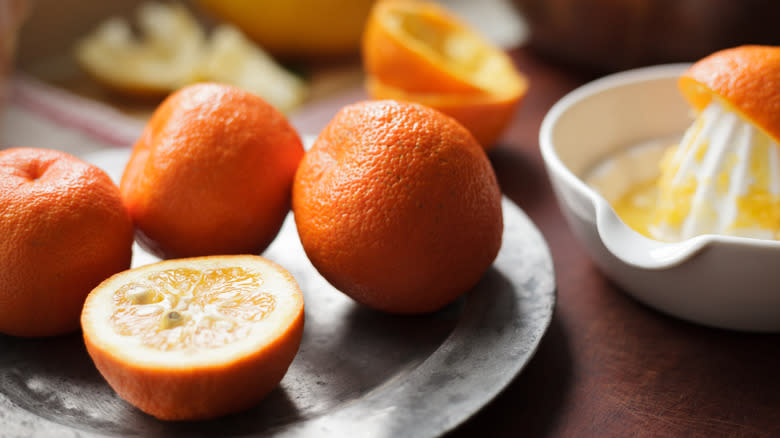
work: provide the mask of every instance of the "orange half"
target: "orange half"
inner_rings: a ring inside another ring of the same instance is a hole
[[[432,2],[400,0],[388,0],[377,2],[369,16],[363,36],[362,47],[363,60],[366,71],[389,86],[413,93],[475,93],[487,91],[499,92],[518,75],[510,58],[499,48],[491,44],[445,9]]]
[[[86,348],[97,368],[110,385],[122,398],[143,411],[163,420],[190,420],[212,418],[246,409],[260,400],[281,381],[298,350],[304,325],[303,297],[294,278],[283,268],[261,256],[218,256],[170,260],[125,271],[109,278],[91,292],[84,305],[81,321]]]
[[[679,87],[682,94],[697,111],[703,110],[712,100],[717,98],[773,137],[776,141],[780,140],[780,46],[754,46],[737,47],[716,52],[700,60],[691,66],[679,79]]]
[[[367,92],[375,99],[388,99],[415,102],[428,106],[452,117],[468,129],[485,150],[491,150],[497,139],[511,120],[515,109],[525,96],[528,86],[527,82],[523,77],[515,81],[500,94],[488,93],[473,94],[441,93],[411,93],[384,83],[375,77],[368,77],[366,83]]]

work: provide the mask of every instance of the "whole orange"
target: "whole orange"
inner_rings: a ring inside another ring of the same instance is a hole
[[[326,126],[300,164],[293,187],[293,210],[300,239],[311,262],[331,284],[357,301],[377,309],[393,313],[424,313],[440,309],[474,286],[495,258],[501,244],[503,228],[500,190],[492,167],[484,151],[468,131],[452,118],[425,106],[388,100],[363,102],[344,107]]]
[[[0,151],[0,255],[0,332],[18,336],[50,336],[75,331],[79,325],[79,317],[85,298],[94,287],[109,276],[130,266],[133,229],[130,218],[122,204],[118,189],[106,173],[98,168],[64,152],[43,149],[19,148]]]
[[[219,254],[258,253],[265,249],[277,234],[289,209],[293,176],[304,151],[300,137],[282,114],[258,96],[231,86],[209,83],[201,83],[184,88],[168,97],[155,111],[134,148],[121,180],[120,190],[136,227],[136,237],[145,248],[164,258]]]

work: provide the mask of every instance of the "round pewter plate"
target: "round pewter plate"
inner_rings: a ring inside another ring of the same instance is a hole
[[[528,364],[551,320],[555,301],[555,287],[552,260],[544,239],[524,213],[511,201],[503,199],[505,229],[502,247],[496,260],[475,288],[452,304],[435,313],[421,316],[390,316],[356,304],[327,283],[310,264],[298,240],[292,215],[288,216],[279,235],[263,255],[287,268],[299,283],[305,298],[305,328],[301,347],[285,378],[271,394],[248,411],[214,420],[195,422],[163,422],[141,412],[118,397],[99,375],[86,352],[79,334],[47,339],[24,339],[0,335],[0,435],[4,437],[40,436],[75,437],[119,436],[128,437],[272,436],[277,437],[436,437],[458,426],[496,396]],[[127,150],[107,150],[85,157],[118,179],[128,155]],[[135,246],[134,267],[155,260]]]

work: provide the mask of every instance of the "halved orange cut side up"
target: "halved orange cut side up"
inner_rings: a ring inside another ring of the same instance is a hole
[[[511,60],[500,48],[494,46],[449,12],[435,3],[398,0],[377,2],[368,19],[364,33],[362,52],[364,65],[369,75],[373,75],[387,85],[415,93],[475,93],[487,91],[500,92],[515,80],[517,73]]]
[[[284,268],[259,256],[216,256],[170,260],[122,272],[106,280],[91,292],[86,301],[81,318],[86,347],[97,368],[113,389],[128,402],[147,413],[164,420],[188,420],[212,418],[243,410],[255,404],[277,386],[297,353],[304,325],[303,297],[295,280]]]

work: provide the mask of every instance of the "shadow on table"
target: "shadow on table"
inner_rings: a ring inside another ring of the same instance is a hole
[[[776,378],[780,364],[780,334],[747,333],[711,328],[687,322],[661,313],[636,301],[611,282],[603,294],[610,307],[618,309],[611,318],[616,335],[602,345],[598,357],[601,377],[592,383],[594,391],[602,395],[591,410],[611,411],[609,422],[629,424],[636,428],[647,426],[652,430],[659,430],[653,425],[662,424],[671,436],[694,430],[702,436],[748,436],[767,437],[780,435],[777,408],[780,404],[780,381]],[[607,340],[606,332],[595,335]]]
[[[522,208],[527,211],[532,210],[539,204],[544,202],[551,190],[549,180],[545,171],[535,156],[536,152],[525,146],[513,146],[509,144],[499,144],[491,151],[489,156],[498,178],[502,190],[506,196],[513,200]]]
[[[572,355],[565,330],[559,316],[555,313],[548,330],[529,364],[506,390],[467,422],[446,436],[452,438],[481,436],[498,437],[527,437],[548,436],[555,427],[556,412],[565,406],[572,378]]]
[[[225,432],[225,425],[229,423],[231,434],[246,434],[256,431],[259,423],[265,429],[295,415],[296,407],[283,388],[278,387],[257,406],[247,411],[215,421],[197,422],[161,422],[139,411],[120,398],[106,383],[95,368],[87,353],[80,334],[40,339],[26,339],[0,335],[0,397],[5,397],[14,405],[41,418],[79,430],[95,433],[122,436],[222,436]]]
[[[326,306],[324,310],[335,312],[328,318],[309,318],[301,349],[283,382],[255,406],[245,411],[213,420],[203,421],[162,422],[136,409],[119,397],[101,377],[87,353],[80,334],[40,339],[26,339],[0,335],[0,403],[5,399],[20,410],[19,416],[30,416],[30,421],[38,422],[37,417],[80,431],[117,436],[177,436],[196,437],[261,435],[301,420],[323,414],[385,383],[404,370],[420,363],[445,340],[457,323],[462,310],[463,299],[430,316],[394,316],[371,310],[347,300],[337,300],[338,305]],[[0,415],[16,415],[0,411]]]

